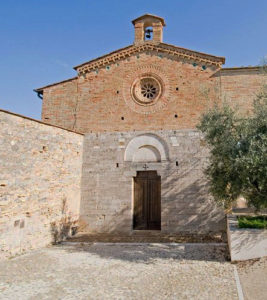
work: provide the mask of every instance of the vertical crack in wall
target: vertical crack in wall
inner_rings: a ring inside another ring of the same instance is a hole
[[[77,119],[77,113],[79,102],[79,89],[78,82],[79,78],[77,78],[76,89],[76,95],[75,99],[76,97],[75,103],[73,115],[74,116],[74,120],[73,124],[72,129],[73,130],[75,131],[76,127],[75,129],[76,125]]]

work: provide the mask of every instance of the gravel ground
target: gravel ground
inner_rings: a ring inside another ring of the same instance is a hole
[[[0,299],[136,299],[238,299],[234,275],[234,266],[224,260],[225,246],[212,244],[113,244],[96,243],[79,245],[67,244],[39,250],[7,261],[0,262]]]
[[[253,299],[262,300],[267,300],[267,257],[256,260],[252,260],[244,262],[239,262],[237,265],[239,276],[243,291],[244,297],[247,300],[255,300]]]

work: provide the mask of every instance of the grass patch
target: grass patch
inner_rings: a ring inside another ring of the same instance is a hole
[[[247,216],[241,216],[239,217],[238,218],[238,227],[241,228],[250,228],[263,229],[267,229],[267,216],[257,216],[253,217]]]

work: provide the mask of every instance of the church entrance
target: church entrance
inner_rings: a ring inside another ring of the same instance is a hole
[[[133,230],[161,230],[161,177],[157,175],[157,171],[138,171],[136,177],[134,177],[134,209]]]

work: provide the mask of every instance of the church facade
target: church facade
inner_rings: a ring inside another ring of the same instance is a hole
[[[209,157],[209,151],[201,133],[195,128],[202,114],[216,103],[221,104],[225,101],[238,108],[241,113],[246,114],[250,112],[253,100],[266,79],[262,73],[260,67],[245,67],[223,68],[224,58],[163,43],[163,30],[166,24],[163,18],[147,14],[132,21],[135,35],[133,44],[75,67],[76,77],[46,86],[35,90],[42,101],[42,120],[35,120],[0,109],[0,259],[45,246],[70,232],[74,234],[77,230],[95,236],[115,235],[115,238],[145,236],[167,237],[190,235],[201,240],[203,236],[217,236],[225,232],[225,218],[223,209],[218,207],[209,193],[209,186],[204,173]]]
[[[201,135],[195,128],[202,113],[215,103],[222,103],[225,99],[245,113],[250,110],[252,100],[262,83],[262,78],[259,67],[222,68],[225,58],[199,52],[163,43],[163,30],[165,23],[163,18],[147,14],[132,21],[135,32],[134,44],[74,67],[78,76],[67,80],[36,89],[43,102],[42,115],[43,122],[58,126],[84,134],[80,212],[80,221],[87,232],[100,233],[110,233],[123,232],[129,234],[134,230],[159,230],[164,233],[216,233],[224,230],[224,214],[221,208],[217,207],[208,192],[208,184],[203,172],[208,161],[208,150]]]

